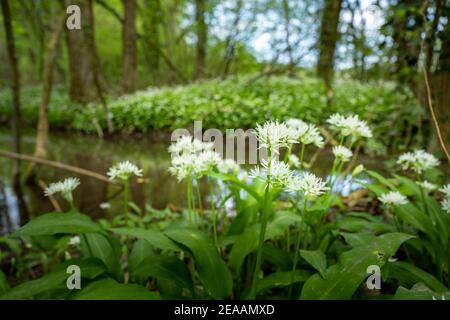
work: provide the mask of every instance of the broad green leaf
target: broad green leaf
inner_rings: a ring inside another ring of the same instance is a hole
[[[395,186],[392,182],[385,178],[381,175],[376,172],[370,170],[366,170],[366,171],[369,175],[377,180],[382,184],[388,187],[393,190],[397,188]]]
[[[103,236],[102,234],[88,233],[81,236],[81,247],[84,254],[87,257],[97,258],[103,262],[109,272],[117,278],[115,279],[121,279],[123,275],[122,272],[120,262],[120,244],[117,239],[110,237]]]
[[[121,284],[110,278],[99,280],[89,284],[84,288],[70,296],[70,299],[77,300],[155,300],[159,298],[159,294],[157,293],[148,291],[146,287],[134,284]]]
[[[388,278],[396,279],[400,281],[401,285],[408,286],[417,283],[422,282],[429,288],[434,291],[439,293],[448,291],[448,289],[432,275],[425,271],[411,264],[405,262],[397,261],[399,262],[394,262],[387,265],[389,269]]]
[[[412,236],[400,233],[390,233],[379,236],[372,244],[358,246],[340,255],[338,263],[328,268],[325,272],[325,280],[318,274],[314,275],[307,280],[303,287],[301,299],[350,299],[363,280],[369,275],[365,272],[370,265],[377,265],[381,268],[390,256],[395,254],[401,244],[411,238]]]
[[[377,237],[371,234],[359,233],[349,233],[341,232],[340,234],[344,237],[345,241],[352,247],[354,248],[361,245],[367,245],[375,241],[376,238]]]
[[[303,282],[307,280],[310,277],[311,273],[310,271],[302,270],[296,270],[293,277],[293,271],[276,272],[271,274],[264,278],[258,281],[257,289],[258,293],[262,293],[272,288],[276,287],[280,287],[289,286],[292,280],[294,283]]]
[[[97,233],[105,232],[105,231],[87,215],[79,213],[48,213],[34,218],[25,225],[16,231],[15,235],[20,236],[52,235],[61,233],[64,234]]]
[[[179,247],[172,242],[163,232],[155,230],[149,230],[137,228],[112,228],[111,231],[117,234],[131,236],[139,239],[143,239],[147,241],[155,248],[166,250],[180,251]]]
[[[385,223],[379,222],[371,222],[364,219],[352,217],[347,217],[337,222],[337,227],[343,231],[354,232],[354,233],[359,232],[368,232],[378,234],[396,231],[395,227]]]
[[[188,270],[185,263],[175,256],[159,255],[151,253],[129,271],[131,279],[136,279],[145,280],[150,277],[158,279],[157,280],[158,289],[165,298],[180,298],[187,291],[190,296],[193,291],[193,284]]]
[[[324,277],[326,275],[324,275],[327,265],[326,254],[319,250],[312,251],[310,250],[300,250],[300,255],[315,269]]]
[[[24,299],[31,298],[45,292],[52,290],[67,290],[67,294],[69,294],[71,290],[67,289],[66,282],[69,275],[66,271],[69,265],[76,265],[80,267],[82,280],[81,282],[82,288],[84,283],[83,279],[92,279],[105,272],[105,267],[102,262],[96,259],[87,259],[85,260],[69,260],[55,267],[54,270],[38,279],[25,282],[16,286],[5,293],[0,299]]]
[[[257,249],[258,245],[260,228],[260,224],[254,224],[238,237],[237,238],[231,250],[229,258],[230,267],[237,275],[246,256]],[[300,217],[289,212],[276,212],[273,220],[269,221],[265,236],[265,240],[272,239],[283,234],[288,227],[300,221]]]
[[[232,289],[232,279],[231,274],[224,262],[221,258],[216,247],[211,242],[206,235],[197,230],[185,228],[186,229],[174,229],[168,230],[164,233],[176,243],[183,250],[188,250],[193,257],[195,263],[195,267],[207,293],[213,297],[219,299],[224,299],[230,296]]]
[[[422,283],[418,283],[411,288],[412,289],[407,289],[401,286],[397,290],[393,299],[396,300],[450,300],[450,292],[448,291],[444,293],[438,293],[434,292],[427,287]]]
[[[0,270],[0,296],[4,293],[9,290],[9,286],[6,275]]]
[[[268,262],[279,270],[284,271],[292,270],[292,263],[293,263],[291,255],[286,251],[276,247],[269,244],[264,244],[263,247],[262,256],[263,260]]]

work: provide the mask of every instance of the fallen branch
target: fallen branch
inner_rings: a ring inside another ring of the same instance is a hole
[[[0,156],[1,156],[13,159],[18,159],[26,161],[30,161],[36,163],[52,167],[68,171],[93,178],[105,182],[115,184],[113,181],[109,180],[107,176],[85,169],[65,164],[58,162],[32,156],[23,154],[19,154],[12,152],[0,150]]]

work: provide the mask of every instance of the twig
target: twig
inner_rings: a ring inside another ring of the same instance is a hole
[[[113,181],[109,180],[107,176],[85,169],[49,160],[28,155],[23,154],[19,154],[12,152],[0,150],[0,156],[28,161],[45,165],[72,172],[99,180],[109,183],[115,184]]]
[[[61,212],[62,212],[62,210],[59,204],[55,198],[54,199],[53,195],[48,195],[48,197],[53,206],[56,211]],[[47,186],[44,181],[40,180],[39,180],[38,185],[42,188],[43,192],[47,187]]]
[[[427,91],[427,99],[428,103],[427,104],[437,133],[439,142],[441,146],[441,147],[445,154],[450,165],[450,156],[445,146],[440,130],[438,122],[436,118],[432,104],[431,90],[430,89],[428,77],[425,67],[423,67],[424,78]]]

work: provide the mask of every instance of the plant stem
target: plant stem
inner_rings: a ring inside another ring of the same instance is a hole
[[[213,225],[213,233],[215,246],[218,248],[217,229],[217,218],[215,210],[215,206],[213,188],[213,184],[211,180],[209,180],[210,198],[211,206],[211,210]]]
[[[256,292],[258,280],[258,276],[261,268],[261,263],[262,249],[265,237],[266,228],[267,228],[268,217],[270,210],[270,202],[269,184],[266,186],[264,200],[264,205],[262,213],[260,234],[259,237],[259,243],[257,253],[255,266],[250,294],[250,299],[256,299]]]
[[[129,226],[128,205],[129,193],[129,189],[128,178],[124,183],[124,202],[125,218],[125,222],[126,226]]]

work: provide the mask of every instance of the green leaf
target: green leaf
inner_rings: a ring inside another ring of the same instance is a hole
[[[88,216],[80,213],[48,213],[34,218],[29,222],[18,230],[16,231],[15,235],[20,236],[52,235],[61,233],[64,234],[97,233],[105,232],[105,231]]]
[[[121,253],[120,246],[120,242],[116,239],[112,237],[107,237],[100,234],[90,233],[82,235],[80,244],[84,255],[87,257],[97,258],[103,262],[109,272],[118,280],[123,278],[123,274],[121,269],[120,260]]]
[[[9,290],[9,286],[6,275],[0,270],[0,296],[5,293],[5,292]]]
[[[148,279],[149,277],[156,278],[159,291],[163,294],[164,298],[181,298],[187,291],[191,297],[193,290],[193,284],[188,270],[185,263],[175,256],[150,254],[130,270],[130,275],[131,279]]]
[[[385,178],[381,175],[376,172],[370,170],[366,170],[366,171],[369,175],[377,180],[382,184],[390,188],[391,189],[395,190],[396,189],[395,185],[392,182]]]
[[[345,241],[352,247],[354,248],[361,245],[367,245],[371,243],[376,240],[376,236],[372,235],[373,234],[357,233],[349,233],[341,232],[340,234],[344,237]]]
[[[402,285],[406,285],[408,286],[420,282],[424,283],[427,287],[436,292],[440,293],[448,291],[446,287],[433,276],[427,272],[413,265],[406,262],[402,262],[394,262],[387,265],[389,268],[389,274],[388,278],[396,279],[400,281]]]
[[[66,286],[66,282],[69,275],[66,272],[68,265],[76,265],[80,267],[81,275],[82,279],[91,279],[96,277],[105,272],[105,267],[102,262],[96,259],[88,259],[84,260],[69,260],[55,267],[53,271],[38,279],[25,282],[7,291],[0,299],[24,299],[31,298],[45,292],[53,290],[66,290],[68,295],[70,293]],[[83,287],[83,280],[81,283]]]
[[[224,299],[230,296],[232,289],[232,280],[230,272],[221,258],[216,247],[211,242],[206,235],[196,230],[187,228],[185,229],[175,229],[167,230],[165,233],[169,238],[176,242],[179,247],[183,250],[188,250],[193,257],[195,263],[195,267],[207,293],[213,297],[219,299]]]
[[[359,246],[340,255],[338,263],[328,268],[325,272],[325,280],[318,274],[314,275],[307,280],[303,288],[301,296],[302,299],[350,299],[360,284],[368,275],[366,272],[368,266],[373,265],[377,265],[381,268],[390,256],[395,254],[401,244],[411,238],[412,236],[400,233],[390,233],[379,236],[372,244]]]
[[[155,300],[159,298],[159,294],[157,293],[148,291],[146,287],[134,284],[121,284],[110,278],[99,280],[89,284],[80,291],[74,293],[70,298],[74,300]]]
[[[394,297],[394,300],[450,300],[450,292],[448,291],[444,293],[438,293],[434,292],[427,287],[422,283],[416,283],[411,289],[407,289],[401,286],[398,288]]]
[[[289,271],[277,272],[273,273],[262,279],[258,282],[257,289],[258,293],[262,293],[272,288],[276,287],[280,287],[289,286],[292,280],[295,283],[302,282],[306,281],[310,276],[311,272],[304,270],[296,270],[292,278],[293,271]]]
[[[312,251],[308,250],[300,250],[300,255],[315,269],[324,277],[324,275],[327,265],[326,255],[321,251],[319,250]]]
[[[148,230],[137,228],[112,228],[111,231],[117,234],[131,236],[139,239],[143,239],[147,241],[155,248],[165,250],[180,251],[179,247],[172,242],[163,232],[155,230]]]

